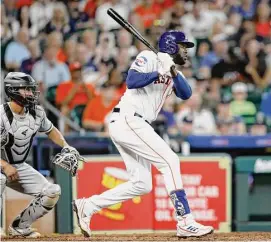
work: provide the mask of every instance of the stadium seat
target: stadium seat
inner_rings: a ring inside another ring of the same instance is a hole
[[[82,127],[82,120],[83,112],[86,106],[87,105],[77,105],[77,107],[76,105],[70,113],[70,116],[72,119],[73,120],[79,125]]]
[[[57,87],[57,86],[52,86],[48,88],[46,94],[46,98],[51,104],[55,106],[56,91]]]

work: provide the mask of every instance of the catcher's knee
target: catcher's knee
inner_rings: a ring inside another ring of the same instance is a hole
[[[61,193],[61,187],[57,184],[53,184],[49,183],[42,189],[41,196],[41,202],[42,206],[46,207],[47,208],[53,208],[56,204],[58,201],[59,197]]]

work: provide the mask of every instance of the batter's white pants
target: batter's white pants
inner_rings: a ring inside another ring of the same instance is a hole
[[[112,120],[109,126],[109,132],[112,139],[120,153],[125,163],[127,170],[130,175],[130,180],[125,183],[121,184],[114,188],[106,191],[99,195],[95,195],[90,198],[91,203],[95,205],[96,210],[130,199],[134,197],[148,193],[152,190],[152,184],[151,163],[162,173],[168,194],[172,191],[183,188],[180,171],[180,162],[178,157],[167,144],[143,118],[131,115],[122,115],[118,113],[113,113],[111,119]]]

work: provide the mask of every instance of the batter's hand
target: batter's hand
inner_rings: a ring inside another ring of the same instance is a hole
[[[157,54],[158,58],[158,73],[161,75],[166,75],[164,74],[171,75],[170,70],[171,67],[175,65],[175,62],[174,64],[173,59],[169,54],[160,52]]]
[[[7,177],[9,181],[14,181],[18,179],[19,178],[18,174],[17,169],[8,163],[6,161],[3,165],[3,162],[1,162],[2,170],[3,172]]]

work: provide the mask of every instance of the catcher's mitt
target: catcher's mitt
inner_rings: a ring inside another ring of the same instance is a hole
[[[79,161],[84,161],[84,159],[78,152],[75,148],[68,146],[62,149],[60,153],[57,154],[53,157],[52,162],[57,165],[70,172],[72,176],[75,176],[77,174],[78,164]]]

